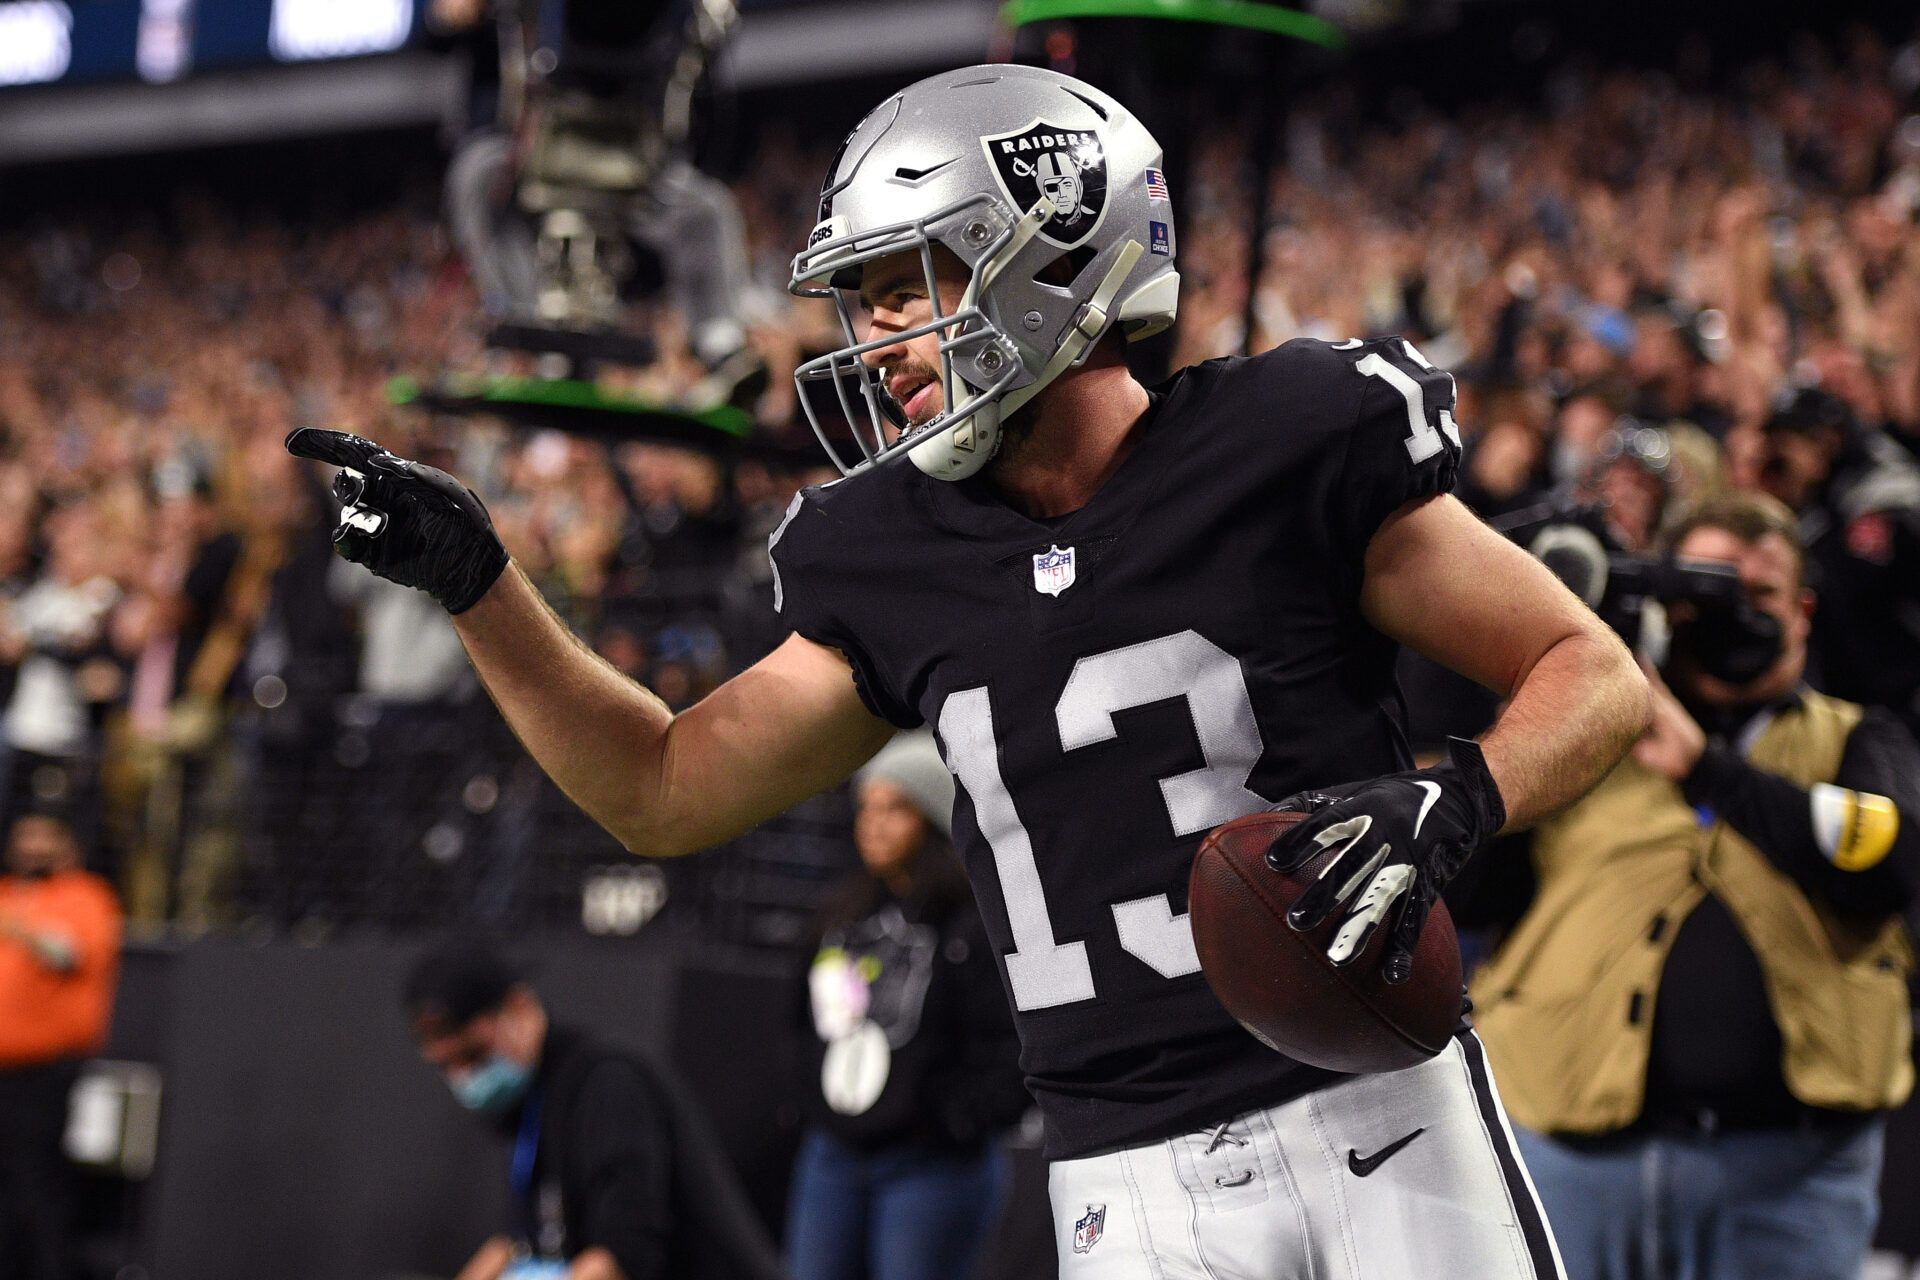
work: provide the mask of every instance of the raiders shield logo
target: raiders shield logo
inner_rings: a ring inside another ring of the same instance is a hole
[[[1040,237],[1066,250],[1084,243],[1098,227],[1107,206],[1107,165],[1099,133],[1089,129],[1068,129],[1037,119],[1026,128],[981,139],[1006,197],[1020,213],[1030,209],[1044,191],[1058,209],[1041,231]]]

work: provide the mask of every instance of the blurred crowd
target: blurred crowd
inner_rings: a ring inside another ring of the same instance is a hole
[[[450,372],[529,373],[528,358],[487,351],[473,286],[432,209],[382,209],[346,219],[246,219],[218,202],[181,196],[169,206],[0,230],[0,731],[6,812],[58,802],[78,816],[92,863],[120,882],[134,926],[404,927],[458,910],[480,925],[577,916],[580,876],[620,856],[528,764],[475,687],[449,627],[428,601],[332,562],[322,481],[279,447],[294,425],[341,425],[460,475],[486,499],[508,547],[572,625],[612,662],[682,707],[776,643],[763,542],[796,487],[831,474],[801,462],[733,463],[646,444],[607,445],[393,406],[390,381]],[[1457,377],[1469,455],[1461,496],[1492,517],[1559,495],[1599,504],[1620,547],[1645,550],[1685,502],[1725,487],[1766,487],[1791,504],[1843,570],[1858,561],[1855,606],[1833,609],[1823,678],[1839,692],[1920,718],[1920,573],[1912,559],[1920,497],[1920,53],[1860,36],[1835,48],[1808,44],[1706,91],[1685,73],[1569,71],[1551,81],[1544,105],[1374,115],[1334,94],[1293,110],[1281,128],[1253,297],[1244,130],[1221,129],[1172,174],[1184,284],[1175,365],[1292,339],[1402,332]],[[772,375],[755,409],[767,442],[804,442],[789,375],[798,359],[834,343],[829,311],[785,296],[786,263],[804,235],[832,139],[795,139],[771,123],[734,189],[747,224],[755,280],[748,337]],[[661,355],[652,367],[603,374],[611,390],[674,403],[706,373],[687,346],[684,320],[660,305],[639,314]],[[818,883],[852,860],[834,814],[792,819],[820,852],[791,875]],[[720,859],[689,875],[750,901],[768,865]],[[1860,670],[1840,626],[1873,627],[1872,671]]]
[[[409,926],[466,900],[477,923],[507,924],[579,913],[578,867],[542,871],[532,843],[577,852],[582,864],[620,861],[620,850],[569,809],[518,751],[476,688],[450,627],[431,603],[333,560],[324,479],[287,456],[279,443],[295,423],[341,423],[463,475],[485,494],[506,543],[568,620],[614,663],[682,707],[771,644],[763,558],[753,555],[799,478],[638,444],[610,450],[550,432],[515,437],[502,424],[437,419],[388,404],[390,378],[446,370],[526,372],[526,362],[489,357],[472,288],[433,216],[388,210],[326,226],[243,220],[208,200],[185,199],[134,224],[40,226],[8,236],[0,250],[0,487],[8,498],[0,526],[0,724],[7,814],[58,804],[75,816],[96,862],[120,881],[134,925]],[[670,400],[705,371],[668,337],[671,316],[654,329],[664,356],[620,389]]]

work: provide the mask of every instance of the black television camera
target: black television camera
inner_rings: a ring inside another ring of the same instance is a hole
[[[1743,685],[1765,672],[1781,655],[1782,637],[1778,620],[1754,607],[1732,565],[1630,553],[1618,544],[1601,506],[1563,496],[1492,522],[1492,527],[1539,559],[1635,651],[1663,668],[1671,655],[1685,655],[1705,673],[1731,685]]]
[[[753,404],[767,381],[766,363],[748,348],[739,309],[748,261],[738,209],[724,184],[694,168],[689,155],[695,110],[707,76],[737,24],[737,0],[489,0],[451,6],[497,25],[501,92],[497,119],[463,139],[447,172],[446,203],[450,229],[491,319],[487,346],[537,356],[530,373],[456,373],[389,383],[391,400],[451,415],[485,414],[527,427],[556,429],[609,443],[647,439],[733,456],[754,430]],[[664,291],[688,318],[689,344],[706,367],[707,376],[667,397],[622,392],[598,380],[606,366],[644,368],[658,355],[632,303]]]
[[[450,216],[457,240],[499,322],[488,335],[491,345],[559,355],[569,360],[645,365],[654,358],[650,342],[623,331],[623,308],[647,283],[636,251],[634,221],[658,212],[674,160],[689,146],[697,95],[737,22],[736,0],[495,0],[500,33],[501,107],[496,136],[467,140],[449,175]],[[512,194],[500,208],[503,187]]]

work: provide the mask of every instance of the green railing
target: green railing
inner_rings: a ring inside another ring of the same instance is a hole
[[[1035,22],[1089,18],[1153,18],[1230,26],[1295,38],[1330,48],[1344,48],[1347,40],[1338,27],[1317,16],[1253,0],[1010,0],[1000,10],[1000,19],[1011,28]]]

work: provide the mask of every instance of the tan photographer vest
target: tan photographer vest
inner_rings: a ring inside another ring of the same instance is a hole
[[[1704,828],[1675,783],[1627,759],[1575,806],[1537,827],[1532,845],[1539,890],[1528,911],[1473,980],[1474,1020],[1487,1046],[1500,1091],[1514,1119],[1538,1131],[1595,1134],[1626,1127],[1640,1116],[1659,981],[1677,928],[1709,891],[1725,905],[1758,957],[1784,1048],[1782,1071],[1790,1092],[1803,1103],[1827,1108],[1873,1110],[1898,1106],[1913,1089],[1912,1030],[1906,982],[1914,952],[1901,919],[1867,922],[1826,909],[1723,821]],[[1858,706],[1811,692],[1765,727],[1747,754],[1752,764],[1803,786],[1834,780],[1849,735],[1863,714]]]

